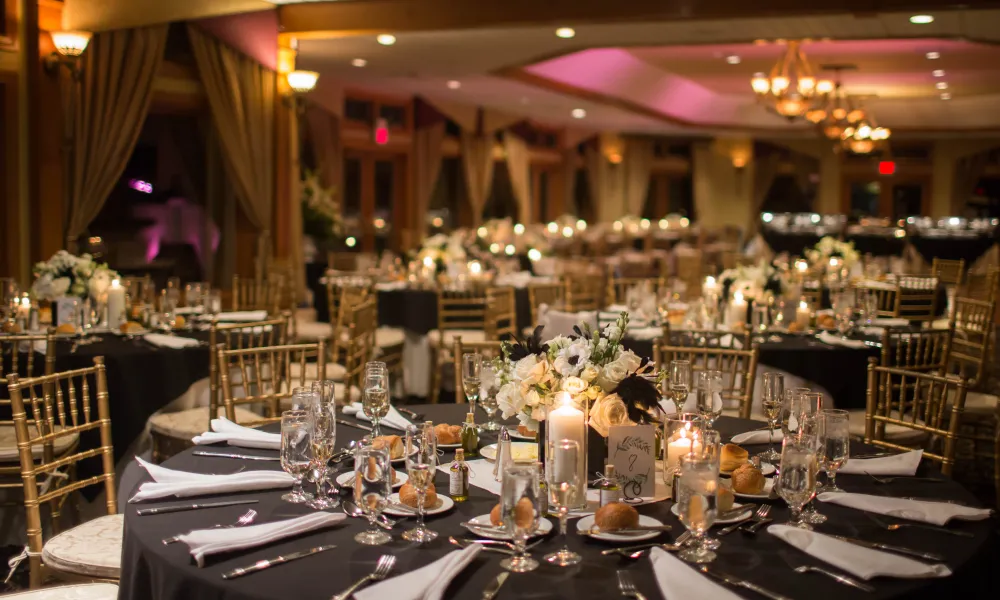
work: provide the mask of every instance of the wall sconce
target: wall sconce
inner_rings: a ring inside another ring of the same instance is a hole
[[[732,158],[732,164],[735,169],[740,170],[744,169],[746,167],[747,161],[746,157],[741,155],[734,155]]]
[[[304,70],[294,70],[289,72],[285,75],[290,91],[283,99],[287,107],[294,108],[300,113],[304,112],[304,103],[297,101],[299,97],[304,95],[313,90],[316,86],[319,76],[319,72]]]
[[[92,33],[83,31],[59,31],[50,33],[56,50],[46,57],[44,62],[47,72],[54,73],[62,64],[67,67],[75,79],[79,79],[81,75],[81,70],[79,66],[79,58],[85,51],[92,37]]]

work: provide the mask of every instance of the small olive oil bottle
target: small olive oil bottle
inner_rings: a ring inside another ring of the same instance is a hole
[[[609,503],[620,502],[622,496],[621,489],[616,478],[614,465],[608,464],[605,468],[604,478],[599,487],[600,495],[600,504],[602,507]]]
[[[461,443],[465,456],[470,458],[478,456],[479,444],[479,435],[474,420],[474,416],[470,411],[467,415],[461,431]]]
[[[469,496],[469,468],[464,459],[464,453],[462,449],[457,449],[455,453],[455,458],[450,467],[449,496],[456,502],[463,502],[468,500]]]

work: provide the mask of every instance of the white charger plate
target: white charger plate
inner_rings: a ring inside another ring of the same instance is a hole
[[[449,496],[442,494],[437,494],[438,502],[436,507],[425,507],[425,515],[428,516],[439,514],[447,511],[454,506],[454,502]],[[413,517],[417,515],[416,508],[412,511],[397,509],[390,506],[385,508],[383,512],[390,515],[402,517]],[[398,493],[393,493],[390,497],[390,502],[394,503],[401,504]]]
[[[336,482],[339,486],[344,487],[353,488],[355,477],[355,471],[347,471],[349,472],[343,473],[336,478]],[[408,480],[408,475],[402,471],[396,470],[396,481],[392,484],[392,488],[396,489],[405,484]]]
[[[468,520],[472,523],[483,525],[484,529],[466,526],[469,531],[478,536],[491,539],[502,540],[512,540],[512,535],[505,531],[498,531],[484,528],[493,527],[489,513],[480,515]],[[549,519],[543,517],[539,519],[539,527],[528,537],[536,537],[545,535],[552,531],[553,527]]]
[[[744,511],[736,516],[728,519],[718,519],[713,523],[716,525],[733,524],[747,519],[752,513],[752,507],[748,507],[746,511]],[[679,507],[675,502],[671,508],[671,513],[680,518]],[[739,503],[733,503],[733,510],[740,508],[743,505]]]
[[[639,541],[654,538],[660,535],[663,531],[650,531],[648,532],[626,533],[608,533],[586,534],[592,538],[606,541],[621,542]],[[589,515],[581,518],[577,522],[577,530],[582,532],[592,529],[595,525],[595,519],[594,515]],[[660,526],[664,524],[655,518],[644,515],[639,515],[639,526]]]

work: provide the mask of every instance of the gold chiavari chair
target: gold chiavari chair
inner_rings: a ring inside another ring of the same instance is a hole
[[[666,279],[659,277],[616,277],[609,272],[607,283],[607,288],[605,302],[605,306],[609,306],[615,304],[628,304],[628,295],[631,290],[639,289],[658,298],[661,292],[666,286]]]
[[[997,505],[1000,509],[1000,424],[995,428],[994,435],[994,447],[993,451],[994,473],[994,482]],[[994,418],[996,423],[1000,423],[1000,403],[996,408]]]
[[[95,357],[93,367],[55,373],[32,378],[21,378],[11,374],[8,386],[18,446],[24,497],[31,588],[39,587],[49,575],[74,580],[116,581],[119,577],[124,519],[117,511],[113,452],[107,386],[103,357]],[[41,512],[42,505],[60,505],[72,493],[90,486],[104,486],[107,514],[62,532],[44,542]],[[100,447],[78,450],[58,458],[48,452],[36,453],[35,447],[56,447],[92,430],[99,435]],[[64,474],[82,461],[93,458],[101,459],[102,473],[77,481],[60,483]],[[26,398],[23,390],[42,389],[41,396],[31,394]]]
[[[600,309],[604,299],[605,293],[602,287],[601,277],[590,274],[570,274],[565,276],[563,281],[564,289],[565,311],[570,312],[591,311]]]
[[[377,295],[376,297],[376,309],[375,322],[377,326],[375,333],[375,352],[374,357],[378,360],[384,362],[391,376],[398,377],[397,381],[401,381],[404,373],[403,355],[406,339],[406,332],[401,328],[377,325],[380,323],[377,310]]]
[[[212,322],[209,335],[209,378],[192,384],[192,392],[197,406],[182,410],[160,411],[151,416],[148,422],[151,440],[151,459],[157,464],[192,446],[192,438],[210,429],[211,420],[217,418],[222,402],[217,350],[221,348],[235,350],[282,345],[287,343],[291,316],[285,312],[281,317],[257,322],[224,323]],[[253,420],[257,415],[241,407],[236,407],[237,418],[241,421]],[[208,390],[207,406],[204,405],[201,392],[207,384]],[[229,373],[230,379],[239,380],[240,372],[234,371]]]
[[[685,284],[689,296],[700,293],[704,276],[705,264],[704,253],[698,249],[687,248],[683,249],[675,249],[674,253],[676,270],[675,273],[677,279],[681,282]]]
[[[327,299],[330,310],[331,326],[327,337],[319,338],[327,341],[331,354],[336,361],[340,360],[347,334],[347,330],[351,322],[352,309],[357,305],[363,303],[371,297],[373,292],[370,285],[342,285],[331,282],[327,282]]]
[[[476,341],[464,342],[461,336],[456,336],[453,345],[453,356],[456,357],[456,364],[464,354],[474,352],[483,355],[484,359],[493,359],[501,356],[503,342],[499,341]],[[462,369],[457,365],[454,372],[456,403],[466,403],[467,399],[464,393],[463,375]]]
[[[966,392],[966,380],[928,373],[878,366],[876,359],[869,359],[868,377],[865,442],[876,446],[905,451],[917,448],[924,449],[923,457],[940,463],[942,473],[950,477],[954,466],[959,424],[964,407]],[[908,394],[902,390],[912,390]]]
[[[948,260],[935,257],[932,261],[931,271],[931,275],[936,278],[942,283],[949,286],[959,286],[963,283],[965,272],[965,259],[953,260]]]
[[[341,252],[329,251],[327,254],[327,268],[339,271],[346,271],[348,272],[355,271],[357,267],[357,253],[353,252]]]
[[[376,303],[373,298],[367,297],[365,299],[350,303],[346,301],[341,304],[344,325],[339,345],[339,358],[342,362],[326,362],[324,379],[335,380],[335,397],[337,401],[344,404],[360,400],[361,396],[360,388],[363,384],[364,365],[375,358],[376,339],[377,335]],[[319,365],[315,362],[307,362],[305,379],[309,384],[319,379]],[[300,379],[300,363],[292,361],[289,365],[289,378],[294,381]]]
[[[539,307],[543,304],[550,308],[560,309],[565,303],[565,287],[557,283],[550,284],[529,284],[528,291],[530,308],[531,322],[529,329],[533,330],[538,325],[540,320]]]
[[[247,310],[265,310],[270,314],[278,314],[280,305],[280,300],[284,294],[285,287],[287,283],[284,278],[266,279],[243,278],[234,274],[232,285],[232,310],[236,311]]]
[[[858,293],[874,296],[876,309],[875,316],[880,317],[893,318],[898,317],[899,295],[899,287],[894,284],[882,282],[868,281],[858,283],[855,287]],[[811,305],[819,306],[817,297],[817,303]]]
[[[482,341],[486,339],[487,295],[487,287],[475,287],[461,290],[439,289],[437,293],[438,327],[427,334],[432,351],[430,389],[432,403],[438,403],[442,379],[440,372],[441,367],[448,362],[449,351],[455,336],[459,335],[470,341]]]
[[[1000,285],[1000,268],[992,268],[986,271],[971,271],[966,274],[964,284],[960,286],[956,292],[956,296],[991,302],[996,302]]]
[[[517,337],[516,303],[514,289],[509,287],[496,287],[487,289],[487,300],[484,329],[486,338],[490,340],[509,340]]]
[[[326,351],[324,341],[313,344],[297,344],[228,350],[220,347],[217,351],[220,368],[220,380],[226,416],[229,420],[245,426],[252,427],[280,421],[283,401],[289,399],[295,387],[309,387],[314,379],[325,379]],[[241,420],[236,410],[240,406],[248,406],[255,417]],[[317,364],[313,379],[310,380],[307,365],[314,359]],[[294,378],[290,375],[292,363],[298,364],[298,377]],[[239,374],[238,378],[230,376],[235,372]]]
[[[939,282],[937,277],[906,275],[899,278],[896,313],[893,317],[904,318],[910,321],[933,321],[936,317],[938,295],[937,291]]]
[[[667,324],[663,326],[663,339],[667,345],[683,347],[705,347],[742,350],[751,348],[751,331],[727,333],[723,331],[708,329],[676,329]]]
[[[724,412],[743,418],[751,418],[752,400],[758,360],[758,350],[756,346],[745,350],[670,345],[666,339],[660,338],[654,345],[654,363],[660,369],[668,369],[672,360],[690,360],[694,378],[697,372],[711,369],[721,371],[723,378],[723,389],[721,393],[724,405]],[[692,379],[693,387],[697,379]]]

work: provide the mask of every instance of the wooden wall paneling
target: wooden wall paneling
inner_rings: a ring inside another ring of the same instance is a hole
[[[38,72],[38,93],[35,99],[37,111],[43,117],[38,120],[35,139],[37,144],[36,161],[38,180],[37,201],[32,203],[32,243],[31,247],[32,261],[45,260],[64,246],[62,217],[65,213],[63,183],[64,173],[64,133],[63,129],[64,113],[62,96],[65,79],[54,73],[48,73],[44,70],[43,59],[55,50],[49,33],[43,30],[39,37],[39,59],[36,65]]]

